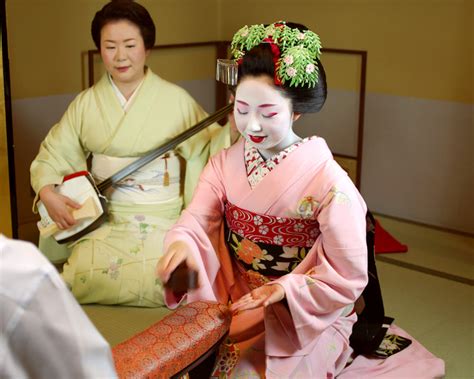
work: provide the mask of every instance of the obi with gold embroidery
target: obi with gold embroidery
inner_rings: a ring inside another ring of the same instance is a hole
[[[237,262],[240,270],[245,277],[251,289],[257,288],[270,281],[291,272],[306,256],[320,233],[318,221],[312,219],[286,218],[254,213],[228,202],[225,207],[225,239],[229,250]]]

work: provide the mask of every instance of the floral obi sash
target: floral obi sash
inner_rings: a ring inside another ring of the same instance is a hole
[[[225,239],[229,250],[234,256],[243,275],[247,277],[247,281],[252,289],[258,287],[275,278],[280,277],[292,271],[302,261],[320,233],[319,224],[316,220],[309,219],[289,218],[278,217],[255,213],[238,207],[228,202],[225,207]]]

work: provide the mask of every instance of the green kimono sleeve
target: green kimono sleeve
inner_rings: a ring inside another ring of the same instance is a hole
[[[70,105],[61,119],[58,124],[54,125],[41,144],[37,155],[30,167],[30,172],[31,184],[36,194],[45,186],[51,184],[61,184],[64,176],[79,171],[88,169],[86,161],[88,154],[83,148],[80,133],[81,124],[80,115],[80,100],[78,96]]]
[[[61,184],[64,176],[79,171],[87,169],[87,152],[83,149],[80,136],[80,130],[81,124],[80,117],[80,95],[70,105],[58,124],[52,128],[40,146],[38,154],[30,166],[30,174],[31,184],[36,194],[33,205],[33,212],[37,213],[36,204],[39,198],[38,193],[44,186],[52,184]],[[46,255],[48,259],[54,263],[61,262],[67,259],[69,255],[69,251],[65,245],[59,245],[52,237],[44,238],[40,237],[39,246],[40,250]]]

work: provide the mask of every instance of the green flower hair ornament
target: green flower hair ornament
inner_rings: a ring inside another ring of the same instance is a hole
[[[290,87],[298,87],[305,86],[311,88],[315,87],[318,81],[319,75],[317,60],[321,55],[321,43],[318,35],[309,30],[304,31],[286,26],[284,22],[279,22],[266,26],[259,24],[250,26],[245,26],[238,31],[234,36],[231,45],[232,52],[234,59],[239,60],[250,50],[263,42],[267,42],[275,44],[280,50],[280,56],[275,68],[278,79],[284,84],[289,82]]]

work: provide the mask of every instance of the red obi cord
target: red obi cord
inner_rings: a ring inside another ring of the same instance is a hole
[[[311,247],[320,233],[319,224],[316,220],[312,219],[285,218],[255,213],[238,207],[231,203],[227,203],[225,209],[225,214],[227,225],[231,231],[247,239],[256,243],[262,243],[285,246]]]
[[[281,54],[280,48],[275,44],[273,39],[271,37],[267,37],[261,42],[267,43],[270,45],[273,57],[274,69],[274,84],[278,86],[279,86],[283,85],[278,75],[279,61]],[[242,64],[243,60],[243,58],[239,58],[236,62],[238,65]]]
[[[281,55],[281,52],[279,48],[274,42],[273,38],[269,37],[263,40],[263,42],[265,42],[269,44],[270,45],[273,57],[274,69],[274,84],[278,86],[282,85],[281,81],[278,75],[279,64],[279,60]]]
[[[77,177],[90,175],[88,171],[79,171],[68,175],[63,178],[63,182],[73,179]]]

